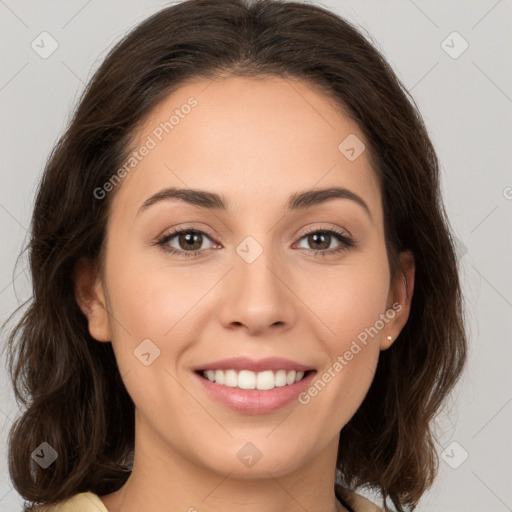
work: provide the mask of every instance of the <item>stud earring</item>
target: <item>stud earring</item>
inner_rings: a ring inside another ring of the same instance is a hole
[[[390,341],[392,340],[392,337],[391,336],[387,336],[387,340]]]

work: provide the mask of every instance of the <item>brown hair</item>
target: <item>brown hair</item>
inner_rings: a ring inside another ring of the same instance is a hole
[[[438,462],[431,422],[458,379],[466,361],[466,337],[455,247],[440,194],[438,159],[413,99],[375,47],[347,21],[323,8],[304,3],[273,0],[190,0],[165,8],[142,22],[112,49],[87,86],[67,129],[48,158],[36,198],[28,247],[34,294],[29,306],[9,335],[9,368],[17,399],[27,408],[11,427],[9,442],[9,471],[17,492],[28,501],[47,505],[87,490],[103,496],[120,488],[130,474],[134,444],[134,405],[123,384],[110,343],[99,343],[90,336],[86,318],[75,302],[72,270],[82,256],[101,267],[101,254],[112,193],[100,201],[93,192],[109,180],[128,155],[133,137],[145,116],[170,93],[188,80],[228,75],[255,76],[271,75],[301,79],[321,90],[345,109],[361,128],[381,188],[387,249],[391,271],[398,272],[398,252],[409,249],[414,253],[416,268],[414,293],[409,319],[396,342],[381,354],[374,380],[361,407],[341,431],[337,465],[341,479],[337,491],[341,496],[344,487],[369,487],[381,493],[384,505],[389,497],[398,510],[413,509],[436,475]],[[43,470],[30,455],[43,440],[58,452],[58,462]]]

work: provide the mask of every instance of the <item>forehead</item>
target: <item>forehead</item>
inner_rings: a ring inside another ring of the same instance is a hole
[[[196,188],[220,193],[229,200],[230,207],[239,211],[246,205],[260,203],[259,208],[282,208],[293,193],[307,189],[339,186],[347,188],[364,197],[378,219],[380,206],[380,193],[375,173],[364,150],[355,160],[347,158],[345,140],[359,152],[363,148],[364,137],[358,126],[337,104],[318,89],[302,81],[275,77],[229,77],[221,79],[190,82],[177,89],[149,113],[136,135],[132,149],[139,154],[133,167],[127,166],[128,171],[114,199],[115,208],[132,217],[147,197],[166,187]]]

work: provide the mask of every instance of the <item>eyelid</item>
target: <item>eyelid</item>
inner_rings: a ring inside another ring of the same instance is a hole
[[[311,225],[299,235],[295,235],[294,239],[296,239],[295,245],[310,234],[315,233],[327,233],[338,241],[340,246],[334,249],[320,250],[301,248],[300,249],[311,255],[323,257],[335,256],[357,246],[358,244],[347,230],[338,226],[315,226]],[[179,257],[201,257],[202,253],[207,252],[207,249],[199,249],[191,251],[186,251],[181,249],[177,249],[171,246],[167,246],[168,242],[174,237],[187,232],[193,232],[205,235],[214,245],[218,245],[216,238],[208,229],[202,229],[189,225],[173,227],[170,232],[159,237],[152,245],[160,246],[161,250]]]
[[[332,237],[336,238],[341,245],[340,247],[333,249],[315,251],[311,249],[304,249],[307,251],[314,254],[316,256],[326,256],[340,254],[346,250],[356,247],[358,244],[351,234],[346,230],[337,226],[323,227],[317,227],[313,226],[298,236],[298,243],[310,234],[315,233],[327,233]]]
[[[188,224],[183,225],[185,226],[180,226],[173,227],[168,233],[157,236],[157,241],[172,235],[178,234],[183,231],[192,231],[201,232],[207,235],[213,241],[224,243],[221,236],[214,235],[208,228],[198,227]],[[337,232],[345,237],[353,240],[353,237],[349,231],[336,225],[324,225],[320,226],[310,225],[303,231],[301,231],[293,237],[301,239],[306,235],[320,231],[329,231],[331,230]]]
[[[215,234],[207,227],[199,227],[190,224],[181,225],[175,226],[167,230],[162,234],[156,237],[157,241],[169,236],[179,234],[184,231],[190,231],[199,232],[207,235],[213,241],[217,241],[222,242],[222,237]]]
[[[302,234],[296,235],[301,238],[308,234],[313,233],[320,231],[333,231],[337,232],[345,237],[353,240],[351,233],[346,229],[336,225],[328,223],[323,224],[325,225],[319,226],[315,225],[311,227],[306,228],[304,232],[298,232]]]

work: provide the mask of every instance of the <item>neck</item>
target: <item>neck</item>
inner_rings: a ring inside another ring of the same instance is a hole
[[[129,478],[119,490],[100,498],[109,512],[161,512],[174,511],[201,512],[207,510],[211,512],[303,512],[307,510],[320,510],[324,512],[337,512],[345,510],[335,498],[334,489],[336,455],[339,439],[335,438],[305,464],[286,473],[277,475],[269,471],[257,471],[257,464],[253,467],[255,471],[248,476],[236,473],[238,467],[223,473],[192,459],[164,441],[162,437],[153,432],[139,418],[136,433],[133,469]]]

